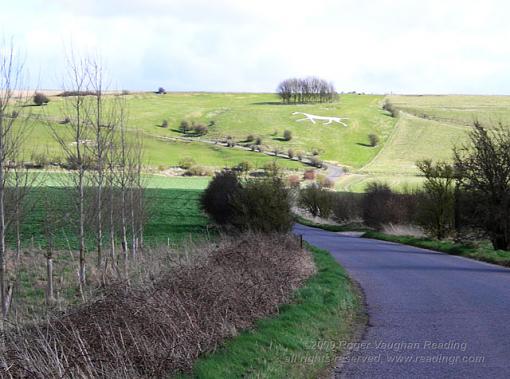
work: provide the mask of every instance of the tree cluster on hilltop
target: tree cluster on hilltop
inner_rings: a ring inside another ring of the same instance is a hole
[[[277,93],[284,103],[289,103],[330,102],[336,99],[337,93],[332,83],[316,77],[309,77],[305,78],[293,78],[282,81],[277,88]]]

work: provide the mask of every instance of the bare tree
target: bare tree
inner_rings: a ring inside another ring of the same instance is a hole
[[[89,69],[87,60],[76,58],[73,53],[67,60],[68,68],[68,74],[63,88],[74,95],[64,97],[62,111],[65,117],[69,122],[64,125],[49,124],[54,137],[61,147],[67,160],[67,165],[72,175],[73,182],[72,184],[75,189],[75,204],[78,212],[77,223],[79,246],[79,283],[80,293],[84,298],[84,292],[86,269],[85,244],[86,233],[85,228],[85,189],[87,177],[87,171],[91,163],[90,150],[86,145],[91,143],[91,129],[87,122],[88,118],[92,113],[91,107],[94,103],[86,97],[89,90]]]
[[[0,46],[0,292],[2,315],[1,327],[3,330],[3,321],[7,318],[12,290],[12,286],[8,286],[6,268],[6,231],[7,227],[6,206],[6,197],[8,177],[7,173],[11,164],[11,160],[16,157],[25,136],[25,129],[26,123],[18,120],[20,114],[24,109],[21,105],[26,103],[27,96],[21,92],[21,86],[23,65],[17,59],[17,55],[11,41],[9,45]]]
[[[459,188],[463,199],[461,209],[463,221],[469,225],[481,228],[488,234],[495,249],[510,250],[510,129],[502,125],[497,126],[488,130],[476,121],[470,136],[470,143],[455,150],[454,155],[455,166],[459,180]]]

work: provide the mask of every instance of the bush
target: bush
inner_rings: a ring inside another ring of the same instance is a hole
[[[277,314],[280,305],[290,302],[295,296],[295,291],[315,271],[311,255],[303,250],[293,236],[244,234],[234,239],[223,238],[215,241],[215,247],[207,247],[208,253],[180,262],[172,262],[171,269],[143,285],[135,286],[116,285],[108,288],[100,299],[95,299],[46,320],[32,323],[28,327],[7,328],[3,337],[4,348],[1,353],[2,371],[9,378],[159,378],[179,376],[183,372],[191,372],[197,357],[217,349],[227,340],[238,334],[240,330],[255,327],[256,321]],[[169,258],[173,252],[167,251]]]
[[[303,177],[303,179],[308,180],[315,180],[316,176],[316,171],[313,169],[308,169],[304,172]]]
[[[314,156],[310,158],[310,164],[318,168],[321,168],[323,166],[323,162],[316,156]]]
[[[297,157],[299,161],[302,161],[304,157],[304,153],[302,151],[298,151],[296,154]]]
[[[392,117],[396,118],[398,115],[398,111],[392,103],[387,99],[386,99],[383,105],[383,109],[387,111]]]
[[[194,159],[190,157],[184,157],[186,158],[182,158],[179,162],[179,167],[183,168],[184,169],[188,169],[195,165],[196,163]]]
[[[256,137],[255,142],[256,145],[261,145],[262,143],[262,138],[260,137]]]
[[[189,132],[191,129],[189,122],[185,120],[183,120],[180,122],[179,129],[180,131],[185,134]]]
[[[198,165],[194,165],[189,168],[188,168],[184,174],[186,176],[212,176],[212,171],[208,168]]]
[[[298,175],[290,175],[287,179],[288,185],[292,188],[299,188],[300,186],[301,179],[300,178]]]
[[[235,210],[232,224],[237,230],[242,231],[248,230],[265,233],[284,232],[290,232],[294,223],[293,216],[291,210],[291,195],[289,190],[280,177],[273,176],[262,179],[252,179],[243,183],[241,190],[235,194],[232,203]]]
[[[61,122],[60,120],[60,124],[69,124],[71,121],[69,117],[65,117]]]
[[[283,138],[285,141],[289,141],[292,140],[292,131],[288,130],[285,130],[283,134]]]
[[[454,230],[455,202],[454,188],[455,184],[455,175],[453,167],[445,162],[441,162],[434,164],[429,160],[417,162],[418,167],[426,179],[423,186],[423,192],[419,206],[418,222],[428,234],[435,238],[440,240],[448,236]]]
[[[36,92],[33,97],[33,102],[38,106],[44,105],[48,104],[50,100],[45,94],[38,92]]]
[[[206,125],[200,124],[197,124],[193,125],[192,129],[195,134],[200,136],[204,135],[208,133],[208,128]]]
[[[334,193],[326,190],[317,184],[313,183],[300,191],[298,202],[299,207],[305,210],[314,217],[329,218],[332,212],[334,203]]]
[[[290,159],[293,159],[295,155],[294,152],[294,150],[292,149],[288,149],[287,154]]]
[[[126,96],[126,95],[130,95],[130,91],[129,90],[125,90],[125,89],[121,91],[121,95]]]
[[[162,124],[161,125],[162,128],[168,128],[168,122],[167,120],[163,120]]]
[[[409,193],[405,194],[399,194],[392,192],[388,185],[378,182],[374,182],[367,185],[362,205],[363,217],[365,224],[372,227],[379,228],[385,224],[411,224],[416,223],[416,213],[418,198],[416,194]]]
[[[317,177],[317,181],[321,187],[326,188],[330,188],[328,189],[334,188],[335,183],[326,176],[324,175],[318,175]]]
[[[218,224],[222,226],[231,223],[234,216],[235,209],[232,203],[233,199],[241,189],[241,185],[237,176],[233,171],[222,171],[214,176],[203,193],[200,201],[202,210],[206,213]]]
[[[216,121],[214,120],[210,120],[208,124],[208,127],[212,127],[211,128],[215,126],[216,125]]]
[[[166,90],[162,87],[159,87],[156,93],[159,94],[166,94]]]
[[[319,150],[315,148],[313,149],[312,150],[312,155],[314,156],[318,156],[319,154]]]
[[[334,203],[332,209],[333,216],[336,221],[344,223],[352,222],[361,219],[362,211],[361,211],[363,195],[359,194],[351,193],[335,193]]]
[[[372,147],[376,147],[379,143],[379,139],[377,135],[373,134],[369,134],[368,137],[370,146]]]
[[[251,134],[246,137],[246,142],[253,142],[255,139],[255,137]]]
[[[233,170],[238,172],[245,173],[249,172],[249,171],[253,170],[253,165],[251,162],[247,161],[242,161],[237,165],[233,167]]]

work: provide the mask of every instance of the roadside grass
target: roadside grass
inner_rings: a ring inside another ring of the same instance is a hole
[[[364,232],[369,230],[368,228],[360,224],[347,224],[343,225],[331,224],[316,223],[311,220],[305,218],[301,216],[295,215],[295,219],[297,223],[307,226],[322,229],[328,231],[334,232],[357,231],[362,231]]]
[[[178,378],[293,378],[314,378],[326,374],[334,364],[336,359],[343,351],[342,346],[349,342],[357,325],[361,321],[359,317],[362,305],[360,297],[343,268],[339,266],[329,252],[307,245],[313,256],[318,272],[306,282],[296,293],[293,303],[281,306],[276,316],[258,321],[254,329],[242,332],[216,351],[198,359],[191,374],[181,374]]]
[[[492,249],[489,245],[483,245],[476,247],[468,246],[450,241],[440,241],[427,238],[420,238],[408,236],[396,236],[374,231],[368,231],[362,236],[365,238],[370,238],[399,243],[427,249],[434,250],[454,255],[456,255],[503,266],[510,267],[510,251],[496,250]]]

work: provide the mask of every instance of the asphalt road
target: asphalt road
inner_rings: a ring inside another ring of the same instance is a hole
[[[318,247],[329,250],[337,260],[361,286],[367,303],[368,325],[360,341],[349,346],[351,353],[339,360],[334,377],[342,378],[510,378],[510,269],[449,255],[393,243],[346,236],[296,224],[295,233],[304,235],[305,240]]]

